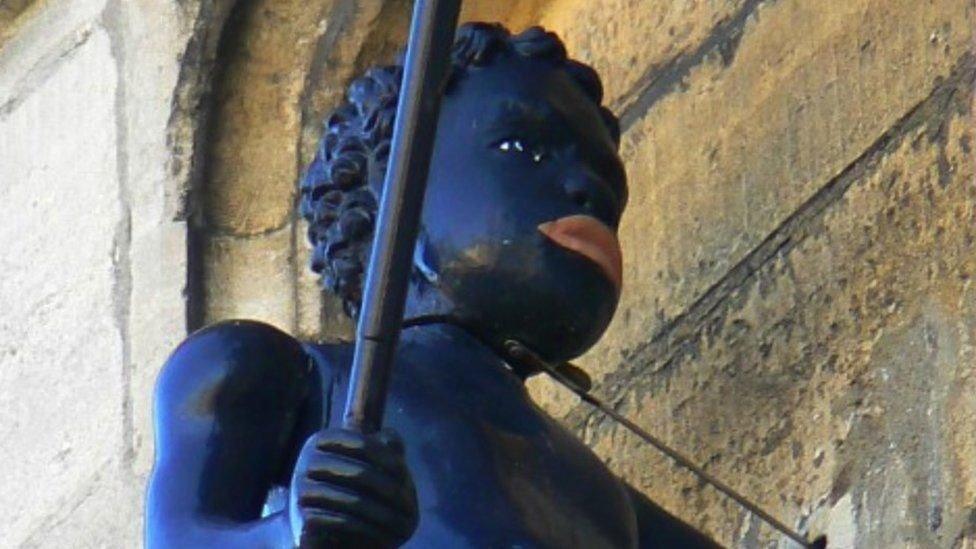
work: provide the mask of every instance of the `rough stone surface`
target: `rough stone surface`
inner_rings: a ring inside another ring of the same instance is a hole
[[[468,0],[463,2],[460,17],[460,22],[473,21],[500,22],[516,33],[532,26],[541,24],[543,16],[551,6],[560,4],[560,2],[552,0],[523,0],[516,2],[499,2],[495,0]]]
[[[90,478],[59,505],[54,512],[47,516],[41,526],[35,529],[17,546],[24,549],[47,548],[120,548],[139,547],[142,531],[143,486],[129,477],[126,466],[114,461],[108,461],[100,465]]]
[[[0,73],[0,112],[9,111],[49,76],[59,65],[59,59],[76,48],[83,35],[90,31],[93,21],[105,7],[107,0],[75,0],[54,11],[44,2],[35,3],[33,8],[20,13],[12,22],[9,35],[0,34],[0,63],[5,68]]]
[[[673,70],[685,58],[694,57],[695,51],[708,48],[711,37],[722,38],[734,34],[741,18],[749,17],[760,2],[753,0],[734,0],[651,2],[644,0],[606,0],[595,2],[563,0],[551,3],[541,18],[542,25],[556,31],[567,40],[572,54],[597,69],[605,83],[605,100],[618,112],[633,101],[641,88],[653,82],[666,70]]]
[[[268,0],[243,4],[235,10],[221,46],[223,64],[221,77],[216,87],[212,153],[206,188],[206,209],[204,214],[209,228],[222,233],[246,236],[281,229],[292,220],[295,185],[299,168],[297,160],[298,130],[301,112],[298,105],[317,40],[326,27],[319,23],[330,2],[316,2]]]
[[[172,349],[186,336],[187,228],[182,200],[185,183],[181,175],[168,169],[173,156],[166,129],[174,122],[173,99],[181,67],[178,53],[190,40],[186,23],[194,16],[180,13],[174,5],[147,0],[134,2],[119,2],[104,17],[106,26],[115,29],[115,54],[121,68],[121,93],[116,96],[116,108],[124,121],[120,128],[125,140],[120,143],[121,172],[125,181],[127,270],[122,289],[127,293],[127,306],[122,309],[126,322],[128,386],[126,459],[136,477],[139,490],[151,466],[152,454],[151,402],[153,385],[159,368]]]
[[[608,379],[603,391],[628,414],[675,445],[794,527],[854,540],[856,546],[950,546],[969,531],[976,498],[973,482],[973,425],[976,420],[972,366],[976,357],[976,291],[971,284],[976,264],[976,194],[970,104],[974,79],[974,58],[966,56],[951,78],[800,211],[776,245],[760,252],[748,273],[694,320],[681,326],[666,343],[651,345],[630,357],[628,370]],[[705,528],[722,542],[749,545],[770,538],[735,507],[597,417],[582,410],[573,420],[615,468],[669,508]]]
[[[68,3],[37,2],[18,15],[10,41],[0,43],[0,190],[11,214],[0,220],[0,242],[5,250],[0,287],[0,347],[14,354],[0,358],[0,430],[6,439],[0,459],[5,475],[0,547],[135,547],[141,538],[144,483],[152,459],[151,392],[158,368],[186,332],[187,237],[185,220],[188,172],[179,170],[176,151],[189,143],[174,127],[191,127],[175,99],[177,80],[201,57],[185,56],[200,17],[214,12],[192,2],[78,0]]]
[[[625,253],[624,292],[614,325],[586,364],[598,375],[618,366],[621,351],[632,350],[648,337],[669,325],[792,213],[929,93],[938,79],[944,78],[972,42],[970,1],[944,0],[921,4],[914,1],[860,0],[824,6],[793,0],[764,3],[748,21],[734,50],[706,57],[676,89],[654,100],[625,134],[622,150],[631,184],[630,204],[620,231]]]
[[[35,0],[4,0],[0,2],[0,47],[14,34],[17,20],[23,13],[35,3]]]
[[[290,267],[289,251],[292,234],[290,229],[286,228],[260,237],[242,238],[230,236],[213,237],[209,240],[206,254],[210,261],[208,268],[208,296],[211,306],[207,311],[208,316],[206,324],[229,318],[255,318],[273,324],[286,331],[292,331],[294,318],[293,274]],[[262,285],[270,289],[263,292],[254,291],[255,285]]]
[[[105,31],[91,30],[39,86],[12,110],[0,116],[0,201],[8,205],[0,231],[4,250],[0,263],[0,437],[4,442],[0,448],[0,509],[0,546],[17,546],[37,529],[49,526],[46,515],[65,504],[81,502],[98,469],[120,461],[123,436],[123,340],[116,312],[118,226],[122,217],[116,154],[116,121],[114,109],[116,70]]]
[[[32,4],[35,0],[5,0],[0,3],[0,21],[9,22],[16,18]]]
[[[205,177],[200,181],[199,200],[200,268],[203,280],[201,321],[203,325],[229,318],[247,317],[269,322],[289,332],[296,331],[296,276],[292,259],[294,244],[294,199],[299,169],[298,151],[301,114],[299,104],[317,38],[325,31],[319,13],[328,7],[328,2],[264,1],[239,4],[232,11],[217,52],[218,74],[214,86],[214,109],[206,151]]]

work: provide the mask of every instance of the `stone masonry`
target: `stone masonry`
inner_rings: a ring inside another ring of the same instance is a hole
[[[974,161],[974,0],[467,0],[463,19],[501,21],[517,30],[538,23],[562,35],[572,55],[594,65],[604,78],[608,103],[620,116],[632,197],[620,231],[625,254],[625,291],[611,331],[580,362],[594,377],[596,394],[791,526],[834,547],[976,547],[976,165]],[[256,317],[307,339],[349,339],[352,326],[336,302],[322,295],[308,269],[304,229],[294,212],[295,182],[314,151],[322,118],[339,100],[348,81],[371,64],[390,61],[404,40],[411,3],[406,0],[0,0],[0,303],[0,547],[137,547],[141,543],[143,489],[153,458],[151,411],[154,376],[172,348],[192,330],[223,318]],[[555,385],[537,378],[530,387],[543,406],[577,432],[611,467],[669,510],[731,547],[791,547],[775,531]]]

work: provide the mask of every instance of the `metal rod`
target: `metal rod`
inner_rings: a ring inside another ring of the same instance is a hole
[[[410,271],[437,123],[440,101],[449,72],[451,51],[461,4],[461,0],[415,0],[388,166],[357,328],[357,338],[343,420],[345,428],[369,432],[377,431],[381,425],[392,361],[400,332]]]
[[[518,341],[508,341],[505,349],[516,359],[546,373],[556,381],[574,393],[581,399],[599,410],[666,455],[678,464],[691,472],[788,537],[805,548],[818,549],[825,547],[825,541],[822,537],[810,542],[802,535],[790,528],[737,492],[722,481],[712,475],[686,457],[670,447],[665,443],[607,405],[561,373],[559,369],[547,363]]]

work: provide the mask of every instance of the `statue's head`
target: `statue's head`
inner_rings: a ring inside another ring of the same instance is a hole
[[[514,36],[499,25],[471,24],[461,26],[452,53],[452,76],[442,103],[414,263],[407,315],[447,319],[469,328],[494,345],[515,338],[551,360],[571,359],[588,349],[605,332],[619,299],[621,274],[620,251],[615,234],[627,197],[625,174],[617,152],[619,132],[616,118],[603,106],[601,81],[591,68],[567,58],[565,48],[556,36],[536,27]],[[341,297],[349,314],[357,313],[388,156],[403,67],[373,68],[349,87],[348,100],[328,118],[320,147],[301,184],[301,212],[309,222],[309,237],[314,249],[311,267],[323,277],[323,285]]]

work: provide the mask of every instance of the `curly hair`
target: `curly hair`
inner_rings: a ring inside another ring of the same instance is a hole
[[[314,158],[300,182],[300,213],[308,222],[308,237],[313,249],[310,268],[321,276],[322,284],[341,298],[346,313],[354,317],[358,314],[365,268],[368,262],[379,197],[388,159],[403,69],[402,64],[371,68],[364,76],[353,81],[347,91],[347,100],[326,119],[323,135]],[[456,40],[452,48],[448,94],[452,85],[468,68],[487,65],[500,53],[513,53],[527,58],[544,59],[565,70],[597,106],[615,143],[619,144],[620,133],[618,119],[602,105],[603,89],[597,73],[588,66],[568,58],[565,46],[556,35],[536,26],[514,36],[501,24],[469,23],[459,27]]]

